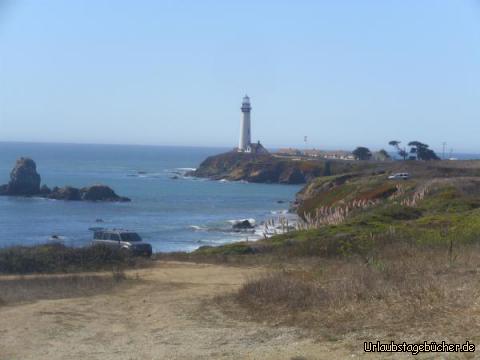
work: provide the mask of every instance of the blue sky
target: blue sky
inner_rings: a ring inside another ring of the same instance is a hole
[[[0,0],[0,141],[25,141],[232,146],[236,145],[239,129],[241,97],[247,92],[252,98],[253,137],[268,146],[302,146],[304,135],[308,135],[310,147],[333,149],[364,145],[375,149],[387,146],[389,140],[420,140],[439,150],[443,141],[456,151],[480,152],[480,2],[475,0],[397,0],[275,1],[244,0],[240,1],[208,0],[135,1],[111,0]]]

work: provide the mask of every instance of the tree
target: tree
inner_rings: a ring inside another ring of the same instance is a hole
[[[438,160],[440,159],[433,150],[429,149],[429,145],[422,143],[418,141],[412,141],[407,144],[411,147],[410,150],[411,158],[419,160]]]
[[[372,156],[372,154],[368,148],[364,147],[358,147],[352,152],[356,159],[359,160],[369,160]]]
[[[330,176],[332,175],[331,168],[331,163],[328,159],[325,163],[325,166],[323,172],[323,176]]]
[[[391,158],[387,151],[384,149],[382,149],[378,151],[378,157],[383,160],[383,161],[388,160]]]
[[[400,146],[401,141],[393,140],[389,142],[389,145],[393,146],[396,149],[399,156],[405,160],[406,160],[408,154],[405,148],[402,149]]]

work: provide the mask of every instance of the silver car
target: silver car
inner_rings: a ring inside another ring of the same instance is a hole
[[[135,232],[127,230],[117,229],[108,230],[106,229],[96,229],[94,232],[92,245],[102,245],[122,250],[130,253],[134,255],[152,256],[152,247],[149,243],[143,242],[142,238]]]
[[[410,178],[410,174],[408,173],[398,173],[388,176],[388,179],[392,180],[401,179],[406,180]]]

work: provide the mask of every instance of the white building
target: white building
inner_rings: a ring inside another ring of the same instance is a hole
[[[246,94],[244,98],[243,98],[241,110],[242,112],[241,122],[239,143],[238,150],[240,152],[252,152],[251,141],[251,127],[250,114],[251,110],[250,99]]]

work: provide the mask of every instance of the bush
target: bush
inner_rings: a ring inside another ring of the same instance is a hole
[[[0,305],[13,304],[48,299],[63,299],[75,297],[95,295],[108,292],[112,290],[126,279],[126,275],[120,271],[112,271],[111,276],[107,273],[95,274],[66,274],[58,275],[54,274],[50,275],[30,276],[16,276],[0,278],[0,294],[2,294],[0,301]]]
[[[289,264],[287,270],[271,272],[249,280],[233,295],[233,303],[226,297],[228,306],[242,306],[246,315],[256,320],[310,328],[315,327],[326,330],[330,334],[344,334],[359,328],[373,328],[395,331],[401,328],[407,328],[414,322],[418,324],[438,326],[438,322],[443,320],[444,314],[458,312],[467,313],[474,307],[479,288],[476,270],[480,255],[477,245],[471,245],[453,248],[453,256],[448,259],[448,246],[427,247],[401,244],[392,244],[367,259],[355,256],[332,259],[312,260],[303,259],[296,263]],[[447,334],[452,329],[445,328]]]
[[[422,212],[416,208],[397,205],[394,206],[390,206],[384,209],[380,213],[381,216],[387,217],[394,220],[414,220],[419,218],[422,216]]]
[[[305,309],[315,305],[326,301],[328,295],[321,288],[310,282],[298,279],[284,272],[275,272],[260,278],[249,281],[240,289],[237,297],[241,302],[245,302],[253,304],[257,306],[265,306],[271,304],[297,310]]]
[[[234,244],[229,244],[221,246],[213,247],[215,246],[203,246],[197,249],[193,254],[200,255],[238,255],[251,254],[255,253],[255,249],[252,247],[244,243],[232,243]]]
[[[30,247],[18,246],[6,248],[0,250],[0,273],[14,274],[68,272],[77,271],[90,271],[123,267],[135,265],[138,260],[128,254],[121,251],[104,246],[96,246],[80,248],[67,247],[61,244],[48,244]]]

